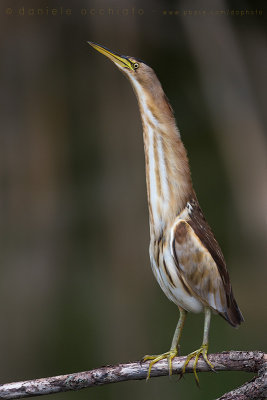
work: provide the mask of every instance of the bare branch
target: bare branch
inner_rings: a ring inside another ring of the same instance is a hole
[[[237,388],[232,391],[225,394],[217,400],[262,400],[267,398],[267,358],[265,353],[265,362],[258,372],[258,377],[254,377],[251,381],[247,382],[243,385],[241,387]]]
[[[23,398],[81,389],[101,385],[130,380],[141,380],[146,378],[148,369],[148,363],[133,362],[126,364],[120,364],[112,366],[106,366],[89,371],[38,379],[0,385],[0,399],[14,399]],[[259,393],[266,393],[267,379],[266,365],[267,361],[267,355],[259,351],[232,351],[219,353],[209,355],[209,359],[215,367],[216,371],[239,371],[256,372],[263,371],[259,377],[237,389],[237,396],[232,392],[225,395],[220,400],[238,399],[239,400],[262,398],[264,397],[247,397],[240,397],[238,393],[251,393],[254,389]],[[151,377],[168,375],[168,364],[166,360],[162,360],[152,367]],[[173,361],[173,373],[180,374],[186,357],[176,357]],[[197,370],[199,372],[209,372],[209,368],[203,359],[199,359]],[[186,373],[192,372],[193,363],[192,359],[186,369]]]

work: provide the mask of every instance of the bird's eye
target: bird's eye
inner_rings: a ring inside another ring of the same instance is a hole
[[[136,69],[140,66],[139,65],[138,63],[134,63],[133,65],[134,69]]]

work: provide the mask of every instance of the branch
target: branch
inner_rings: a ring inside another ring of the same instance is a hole
[[[233,400],[231,399],[240,400],[253,400],[266,399],[267,397],[267,354],[263,357],[265,358],[265,362],[258,372],[258,377],[255,377],[250,381],[246,383],[240,387],[232,391],[225,394],[217,400]]]
[[[127,364],[120,364],[112,366],[106,366],[89,371],[38,379],[5,384],[0,385],[0,399],[14,399],[23,398],[81,389],[90,387],[130,380],[139,380],[146,379],[149,363],[132,362]],[[255,397],[254,392],[262,396],[267,396],[267,355],[259,351],[232,351],[219,353],[209,355],[209,359],[215,367],[216,371],[236,371],[259,372],[259,377],[247,383],[240,388],[223,396],[218,400],[225,400],[236,399],[240,400],[253,399],[262,399],[266,397]],[[151,372],[151,377],[155,377],[168,375],[168,364],[167,360],[162,360],[154,365]],[[173,359],[173,373],[180,374],[186,357],[177,357]],[[197,367],[197,372],[210,372],[209,368],[203,359],[199,359]],[[193,360],[191,360],[186,369],[186,373],[193,371]]]

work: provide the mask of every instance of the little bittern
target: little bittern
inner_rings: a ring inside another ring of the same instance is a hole
[[[167,358],[169,365],[169,373],[172,374],[172,361],[178,352],[179,343],[187,312],[205,313],[203,341],[201,347],[188,355],[184,364],[182,374],[191,359],[194,358],[194,374],[198,384],[198,378],[196,370],[198,359],[201,355],[212,370],[213,366],[207,358],[211,311],[219,314],[230,324],[235,327],[243,321],[243,317],[234,297],[225,261],[221,250],[207,222],[199,205],[192,183],[187,155],[174,119],[173,111],[158,79],[152,68],[142,61],[133,57],[119,55],[93,42],[87,42],[95,49],[109,58],[130,80],[137,97],[142,121],[146,168],[146,177],[151,238],[149,251],[153,273],[165,295],[179,307],[180,317],[175,331],[170,350],[163,354],[152,356],[144,356],[143,361],[150,360],[148,375],[149,379],[152,366],[161,359]]]

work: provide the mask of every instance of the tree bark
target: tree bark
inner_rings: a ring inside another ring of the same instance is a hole
[[[148,370],[148,362],[142,363],[139,361],[125,364],[121,364],[110,366],[106,366],[89,371],[38,379],[5,384],[0,385],[0,399],[16,399],[37,396],[86,388],[129,380],[139,380],[146,379]],[[233,399],[238,400],[259,399],[263,399],[267,397],[267,355],[260,351],[229,351],[221,353],[209,354],[209,359],[214,366],[216,371],[242,371],[258,373],[258,377],[254,377],[251,381],[246,383],[242,386],[222,396],[219,400],[228,400]],[[167,360],[162,360],[154,365],[151,372],[151,378],[168,375],[168,364]],[[173,359],[173,374],[177,374],[181,373],[186,357],[177,357]],[[210,372],[209,367],[203,359],[199,359],[197,367],[197,372]],[[193,371],[193,360],[191,360],[186,369],[186,374]]]

